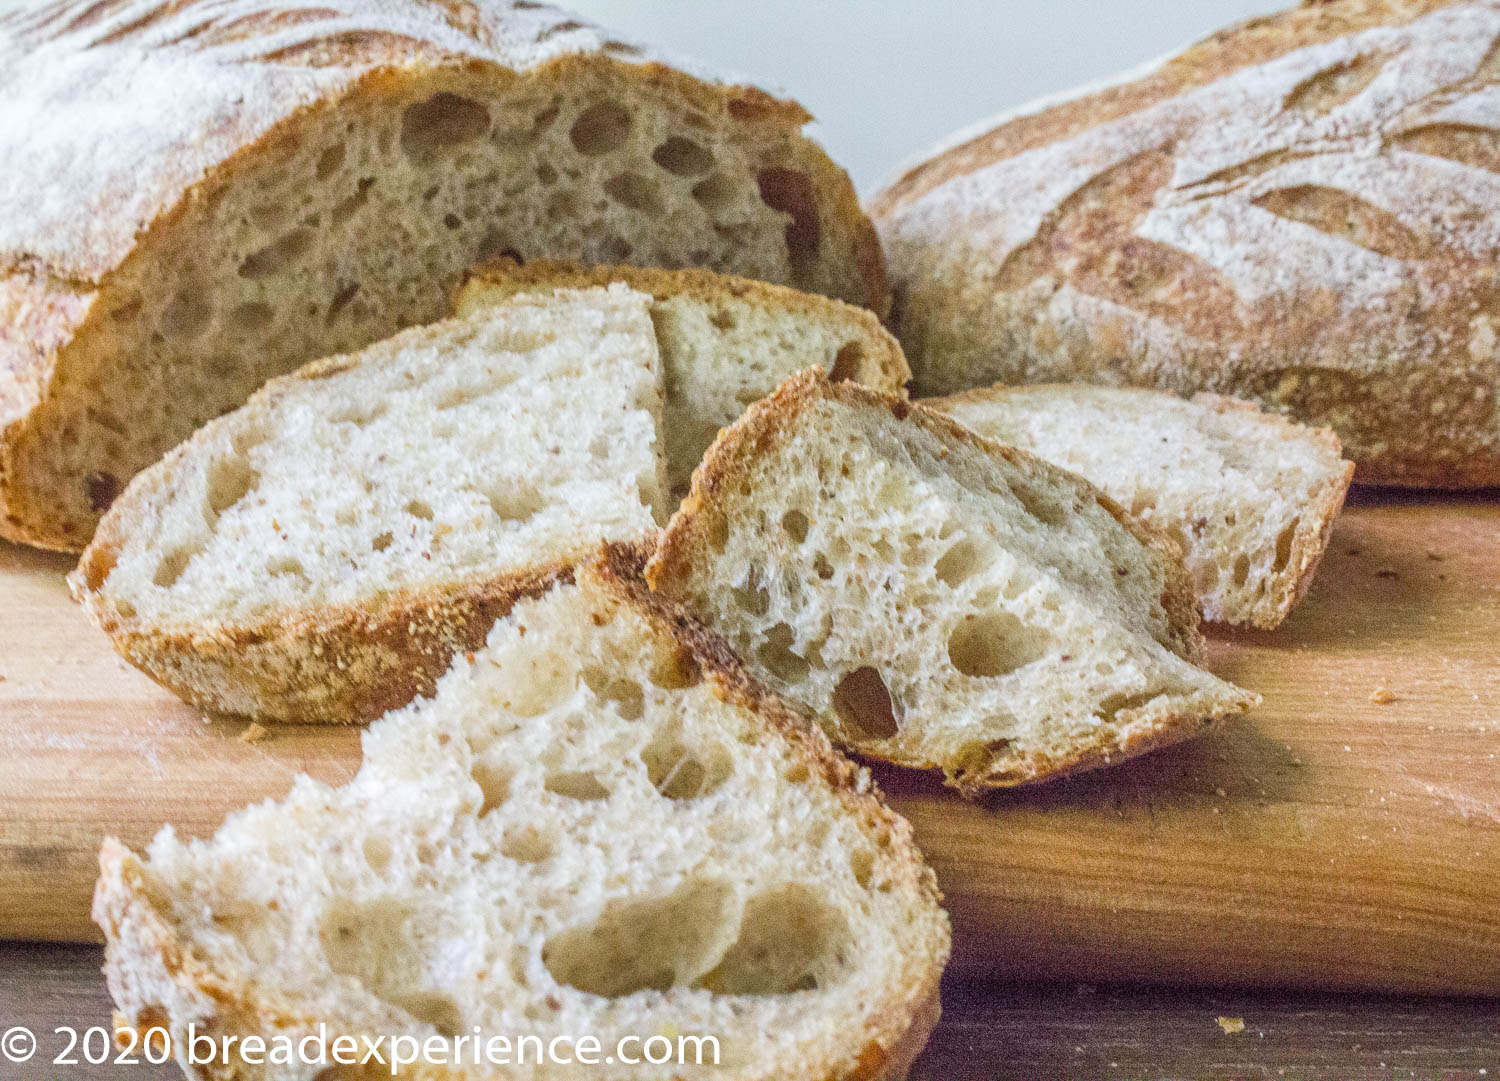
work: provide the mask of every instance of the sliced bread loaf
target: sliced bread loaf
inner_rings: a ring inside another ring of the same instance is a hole
[[[755,690],[722,644],[631,582],[632,561],[619,555],[511,611],[472,660],[459,660],[431,698],[388,716],[366,733],[362,770],[342,789],[300,779],[288,797],[234,814],[212,840],[185,842],[164,830],[143,860],[107,841],[93,910],[107,940],[105,971],[123,1023],[142,1033],[165,1027],[180,1059],[188,1028],[237,1043],[223,1076],[246,1080],[357,1075],[251,1066],[238,1053],[246,1036],[297,1041],[326,1024],[329,1039],[438,1041],[450,1049],[507,1037],[513,1052],[523,1038],[570,1056],[586,1036],[603,1050],[596,1066],[487,1065],[413,1069],[412,1076],[458,1080],[581,1077],[628,1081],[673,1077],[733,1081],[901,1079],[933,1026],[950,936],[932,875],[911,843],[908,824],[881,805],[867,778],[776,702]],[[624,1065],[616,1047],[638,1060],[653,1052],[657,1064]]]
[[[1210,720],[1249,709],[1256,697],[1194,666],[1202,645],[1191,590],[1176,547],[1143,527],[1085,480],[1022,451],[989,442],[941,414],[849,384],[833,384],[817,369],[794,377],[723,433],[694,477],[692,492],[671,521],[646,572],[652,587],[685,603],[724,635],[765,683],[816,718],[838,742],[864,753],[911,766],[942,768],[950,782],[966,790],[1025,783],[1108,762],[1201,731]]]
[[[1212,394],[1189,400],[1148,390],[1058,384],[984,389],[922,403],[955,418],[985,437],[1026,449],[1084,476],[1141,519],[1171,536],[1183,548],[1202,614],[1212,622],[1270,628],[1279,624],[1309,588],[1355,468],[1341,457],[1339,438],[1330,430],[1299,425],[1247,403]]]
[[[661,401],[658,359],[646,296],[618,287],[525,298],[457,320],[404,332],[357,355],[320,361],[267,386],[244,407],[212,423],[135,480],[110,512],[70,579],[75,595],[129,661],[201,708],[265,720],[347,722],[371,717],[429,691],[456,651],[475,648],[517,596],[534,591],[602,539],[632,539],[651,532],[666,508],[657,438]]]
[[[317,0],[30,0],[0,14],[0,313],[0,537],[79,551],[124,483],[210,419],[241,404],[265,381],[319,357],[354,351],[404,328],[440,319],[465,268],[506,252],[596,262],[711,266],[887,309],[880,247],[847,177],[801,130],[810,117],[798,103],[687,71],[544,3],[497,0]]]
[[[554,262],[501,260],[472,272],[457,300],[459,314],[522,292],[593,286],[619,281],[651,295],[665,386],[663,441],[667,458],[668,482],[674,493],[685,492],[693,471],[720,429],[738,418],[748,405],[766,396],[786,377],[815,363],[824,366],[835,380],[850,379],[887,393],[902,394],[910,374],[899,345],[870,311],[784,287],[699,269],[667,270],[620,267],[588,267]]]

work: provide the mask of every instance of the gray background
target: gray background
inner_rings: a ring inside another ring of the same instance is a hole
[[[1289,6],[1294,0],[733,0],[557,0],[563,5],[622,34],[701,61],[714,70],[727,70],[797,97],[820,121],[814,132],[867,195],[901,163],[959,128],[1032,99],[1128,69],[1173,50],[1233,21]]]

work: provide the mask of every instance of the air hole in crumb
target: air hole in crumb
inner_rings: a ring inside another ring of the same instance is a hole
[[[652,684],[665,690],[684,690],[694,687],[702,681],[702,672],[697,660],[684,650],[674,650],[663,655],[656,660],[649,672],[648,677]]]
[[[241,500],[253,489],[260,479],[259,473],[247,462],[241,458],[226,458],[214,461],[207,473],[206,498],[211,518],[216,519]]]
[[[832,565],[822,551],[814,555],[813,566],[814,571],[820,580],[827,581],[832,579],[835,573]]]
[[[869,888],[876,862],[876,856],[874,851],[868,848],[861,847],[854,849],[850,856],[850,868],[858,886],[865,889]]]
[[[950,547],[935,564],[936,577],[951,588],[957,588],[967,581],[987,570],[993,558],[991,547],[971,537],[963,537]]]
[[[1248,580],[1250,569],[1250,562],[1247,555],[1242,553],[1236,559],[1233,568],[1233,581],[1236,586],[1244,586]]]
[[[411,500],[404,507],[404,512],[414,518],[431,521],[434,517],[434,510],[426,503],[419,500]]]
[[[91,509],[96,513],[105,511],[119,495],[120,483],[114,475],[106,472],[98,472],[90,475],[86,482],[86,492]]]
[[[701,986],[718,994],[745,995],[778,995],[829,987],[837,983],[848,970],[852,944],[847,919],[816,890],[796,882],[752,897],[745,906],[736,940],[716,967],[701,980]]]
[[[764,639],[757,647],[756,654],[761,663],[777,678],[788,684],[795,684],[804,681],[810,673],[811,667],[807,659],[793,651],[791,647],[796,641],[795,633],[787,623],[779,623],[765,632]]]
[[[733,773],[733,760],[726,750],[719,746],[689,748],[677,734],[665,731],[657,734],[641,753],[650,782],[663,797],[674,800],[696,799],[712,793],[722,786]]]
[[[534,826],[528,824],[508,830],[501,839],[500,851],[505,856],[520,863],[539,863],[552,857],[556,850],[555,840]]]
[[[1103,699],[1096,711],[1097,715],[1106,722],[1114,722],[1121,711],[1140,709],[1163,695],[1164,691],[1154,689],[1143,692],[1133,693],[1116,692]]]
[[[1012,480],[1009,485],[1012,494],[1032,516],[1051,527],[1060,527],[1067,521],[1068,511],[1054,497],[1018,480]]]
[[[818,256],[821,238],[815,188],[810,177],[800,171],[782,168],[765,168],[756,175],[762,201],[768,206],[789,215],[791,219],[785,233],[788,257],[794,271],[806,271]]]
[[[769,592],[753,580],[744,587],[731,587],[731,594],[737,607],[748,614],[754,616],[765,616],[769,610],[770,603]]]
[[[848,342],[837,351],[829,378],[832,382],[855,381],[866,354],[863,345],[858,342]]]
[[[736,184],[725,174],[717,171],[701,181],[691,189],[692,196],[710,215],[715,216],[731,208],[736,200]]]
[[[355,192],[335,206],[331,214],[332,224],[340,225],[346,222],[368,202],[370,188],[375,184],[375,178],[371,177],[359,179]]]
[[[341,287],[335,294],[331,300],[325,315],[325,322],[330,324],[337,319],[343,311],[359,292],[361,287],[359,282],[352,282]]]
[[[622,148],[628,137],[632,119],[630,113],[621,106],[608,102],[602,102],[592,106],[579,115],[569,132],[570,142],[579,153],[589,156],[601,155]]]
[[[179,580],[193,558],[201,549],[196,546],[174,548],[159,563],[153,576],[153,584],[161,588],[170,588]]]
[[[483,137],[490,129],[490,115],[484,105],[471,99],[445,92],[440,92],[425,101],[408,106],[402,114],[401,145],[404,153],[412,159],[427,159],[437,153]]]
[[[376,552],[382,552],[389,548],[393,541],[393,535],[389,532],[384,532],[375,537],[372,543],[372,549]]]
[[[677,136],[672,136],[653,150],[652,157],[657,165],[676,176],[688,177],[703,174],[714,166],[714,158],[712,153],[693,141]]]
[[[733,329],[737,323],[733,312],[726,308],[717,308],[709,315],[709,321],[714,328],[721,332],[727,332]],[[756,394],[751,400],[758,400],[760,395]]]
[[[252,280],[264,278],[278,273],[309,250],[316,236],[313,230],[300,227],[245,258],[237,271],[240,277]]]
[[[505,803],[509,798],[514,777],[514,770],[506,766],[482,760],[475,763],[471,771],[471,776],[479,787],[482,795],[482,803],[478,813],[481,817]]]
[[[544,786],[547,791],[572,799],[582,801],[595,801],[609,798],[610,790],[591,771],[564,771],[550,774],[547,778]]]
[[[359,902],[343,899],[330,902],[318,922],[318,937],[328,964],[334,973],[355,979],[371,993],[450,1037],[463,1030],[463,1019],[453,998],[427,987],[429,961],[419,935],[427,924],[411,906],[395,897]]]
[[[1293,518],[1278,534],[1276,541],[1273,573],[1280,573],[1286,569],[1290,562],[1293,543],[1299,522],[1299,518]]]
[[[583,680],[600,701],[612,703],[621,717],[626,720],[637,720],[644,714],[644,690],[638,683],[629,679],[615,676],[603,669],[591,666],[585,668],[582,673]]]
[[[210,308],[200,298],[187,294],[178,294],[163,310],[158,327],[164,336],[188,339],[195,338],[205,330],[210,320],[211,314]]]
[[[727,543],[729,535],[729,528],[727,520],[722,517],[713,517],[707,524],[706,540],[711,549],[717,553],[723,551]]]
[[[482,495],[496,517],[502,521],[526,521],[545,508],[545,501],[540,491],[526,482],[509,480],[497,484]]]
[[[337,142],[327,147],[319,157],[316,165],[315,174],[317,180],[322,181],[327,179],[338,170],[345,160],[346,152],[346,145],[342,142]]]
[[[809,520],[804,513],[796,509],[791,509],[784,514],[781,521],[782,528],[793,541],[799,544],[803,543],[807,538],[810,526]]]
[[[267,572],[273,576],[285,576],[306,577],[304,565],[297,558],[288,556],[275,559],[267,562]]]
[[[1011,673],[1041,658],[1047,651],[1044,637],[1009,612],[1001,611],[966,616],[951,633],[948,644],[949,659],[962,674],[977,678],[997,677]]]
[[[604,189],[611,199],[622,206],[648,214],[660,214],[662,210],[661,198],[655,184],[647,178],[632,172],[626,172],[613,177],[605,182]]]
[[[443,220],[444,226],[450,230],[457,230],[462,224],[461,219],[455,214],[449,213],[444,216]]]
[[[608,902],[593,923],[553,935],[543,946],[540,959],[556,981],[586,993],[615,998],[646,990],[663,991],[673,986],[694,985],[722,954],[721,928],[734,919],[736,895],[730,884],[718,879],[689,878],[666,896],[642,899],[618,899]]]
[[[898,734],[900,717],[886,683],[874,667],[862,666],[850,672],[841,679],[833,692],[833,706],[845,729],[855,740],[881,740],[893,738]]]
[[[377,873],[383,872],[388,866],[393,856],[393,847],[389,839],[380,835],[371,835],[366,837],[362,843],[362,850],[366,863]]]

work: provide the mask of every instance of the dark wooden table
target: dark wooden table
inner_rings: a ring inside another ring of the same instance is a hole
[[[1500,1081],[1500,1002],[1438,999],[1391,999],[1283,993],[1129,989],[1047,985],[953,986],[944,989],[944,1019],[910,1081],[1255,1081],[1284,1078],[1299,1081]],[[42,1051],[22,1067],[0,1061],[0,1079],[10,1081],[156,1081],[180,1076],[170,1067],[54,1066],[49,1061],[59,1048],[52,1027],[107,1025],[111,1009],[99,970],[100,950],[89,947],[48,947],[0,944],[0,1033],[19,1024],[37,1033]]]

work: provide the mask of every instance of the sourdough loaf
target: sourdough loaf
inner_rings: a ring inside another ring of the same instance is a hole
[[[372,717],[430,691],[455,652],[475,648],[516,597],[538,590],[602,540],[630,540],[651,534],[667,509],[658,439],[661,403],[659,363],[646,295],[615,287],[516,299],[465,318],[405,331],[356,355],[320,361],[270,383],[241,408],[213,422],[134,480],[110,511],[70,579],[75,595],[125,658],[199,708],[269,721],[345,723]]]
[[[653,297],[652,318],[657,331],[665,391],[663,434],[669,485],[674,493],[685,492],[692,472],[721,428],[738,418],[747,406],[770,393],[786,377],[814,363],[826,367],[834,379],[851,379],[887,393],[902,394],[910,374],[900,347],[870,311],[798,290],[699,269],[673,270],[624,267],[583,267],[553,262],[501,260],[472,272],[456,302],[459,315],[528,290],[589,287],[620,281]]]
[[[1139,78],[1009,118],[912,168],[873,201],[898,295],[896,320],[920,393],[945,394],[995,382],[1096,382],[1234,394],[1338,433],[1363,482],[1458,487],[1500,484],[1500,12],[1493,0],[1330,0],[1225,29]]]
[[[505,252],[600,262],[712,266],[828,294],[884,311],[887,298],[878,245],[847,178],[800,130],[809,116],[794,102],[688,73],[543,4],[477,0],[330,0],[308,6],[269,0],[36,0],[0,15],[0,352],[0,537],[79,551],[126,481],[208,420],[242,403],[265,379],[442,317],[464,268]]]
[[[1339,440],[1330,431],[1298,425],[1237,400],[1203,394],[1190,401],[1156,391],[1071,384],[989,388],[922,402],[989,438],[1025,449],[1084,476],[1146,523],[1173,538],[1183,550],[1202,614],[1212,622],[1269,628],[1280,624],[1309,587],[1347,490],[1354,466],[1341,458]]]
[[[865,775],[748,682],[723,645],[631,583],[632,561],[619,556],[514,607],[471,661],[460,659],[431,698],[389,715],[366,733],[361,771],[338,790],[301,778],[288,797],[234,814],[211,840],[186,842],[164,830],[143,859],[107,841],[93,910],[107,940],[105,972],[123,1024],[143,1033],[165,1026],[181,1059],[187,1029],[236,1044],[230,1066],[213,1076],[248,1081],[355,1076],[337,1069],[252,1066],[237,1051],[247,1036],[297,1041],[327,1025],[327,1038],[448,1040],[456,1036],[571,1042],[592,1035],[607,1054],[624,1038],[637,1061],[652,1036],[687,1049],[670,1074],[688,1081],[898,1081],[937,1020],[939,981],[950,936],[932,875],[911,843],[909,825],[882,805]],[[598,1077],[602,1081],[646,1081],[663,1077],[663,1065],[626,1065],[613,1057],[596,1065],[422,1068],[401,1075],[437,1079]],[[712,1037],[719,1064],[696,1067],[694,1045],[677,1037]]]
[[[1190,586],[1175,546],[1151,533],[1085,480],[1027,453],[989,441],[939,413],[848,383],[832,383],[817,368],[789,380],[722,434],[693,478],[692,491],[671,520],[646,571],[651,587],[689,607],[730,642],[760,680],[821,723],[837,741],[860,752],[907,765],[939,768],[965,791],[1030,782],[1105,763],[1200,732],[1214,719],[1249,709],[1256,697],[1196,667],[1202,644]]]

